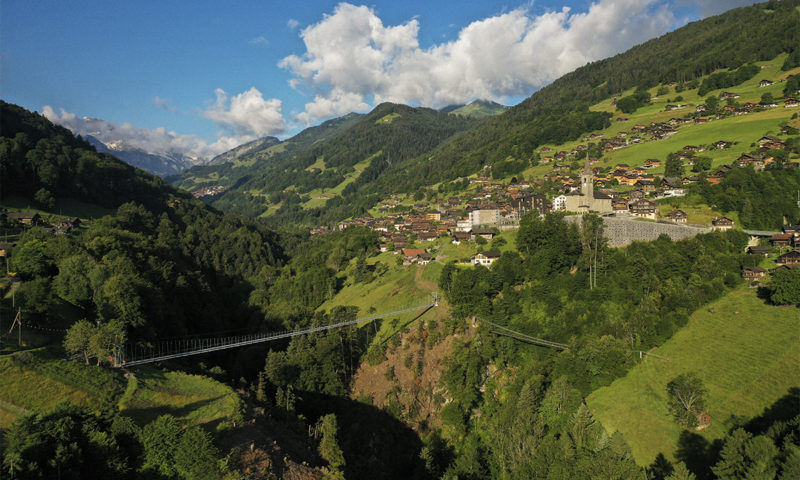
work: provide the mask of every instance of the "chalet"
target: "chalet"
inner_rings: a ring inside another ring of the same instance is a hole
[[[553,171],[569,171],[571,165],[567,164],[555,163],[553,166]]]
[[[742,278],[748,280],[753,281],[757,280],[766,276],[767,270],[761,267],[756,266],[752,267],[744,268],[742,272]]]
[[[764,136],[759,139],[758,143],[760,147],[770,149],[785,149],[785,143],[779,138],[772,136]]]
[[[417,256],[417,263],[421,265],[425,265],[429,263],[429,262],[433,260],[433,258],[431,254],[426,252],[427,253],[422,253],[418,255]]]
[[[550,152],[554,149],[545,146],[545,147],[540,148],[540,152]]]
[[[800,233],[800,224],[794,225],[790,225],[786,224],[782,228],[783,233]]]
[[[758,108],[760,106],[756,103],[752,102],[747,102],[743,105],[743,109],[749,112],[754,110]]]
[[[425,254],[427,253],[425,249],[412,249],[406,248],[402,250],[404,262],[407,266],[408,264],[417,263],[421,254]]]
[[[655,185],[653,181],[649,180],[639,179],[634,183],[634,187],[641,189],[647,193],[652,193],[655,189]]]
[[[723,180],[725,176],[725,172],[724,172],[720,170],[708,176],[706,180],[710,183],[713,184],[718,184]]]
[[[66,217],[68,218],[63,218],[58,221],[54,229],[56,234],[65,234],[70,232],[76,228],[80,226],[80,219],[76,217]]]
[[[800,265],[800,251],[794,250],[779,256],[776,259],[776,264],[780,266],[781,265],[791,266]]]
[[[769,253],[771,249],[769,246],[752,246],[748,247],[748,254],[758,255],[762,255],[767,256]]]
[[[706,105],[704,104],[699,104],[701,105],[697,105],[696,110],[695,108],[696,113],[703,113],[707,111],[708,109]]]
[[[738,98],[741,96],[739,94],[732,92],[723,92],[719,95],[721,100],[734,99]]]
[[[629,193],[629,198],[631,201],[636,200],[642,199],[646,197],[646,193],[643,190],[637,189],[633,190]]]
[[[487,240],[491,241],[497,233],[494,230],[482,228],[473,228],[471,232],[471,240],[475,241],[477,237],[481,237]]]
[[[679,105],[669,104],[665,106],[665,111],[670,111],[677,110],[681,107]]]
[[[661,164],[660,160],[656,159],[646,159],[644,167],[647,168],[656,168],[660,166],[661,166]]]
[[[677,209],[668,213],[665,217],[669,220],[675,223],[686,223],[688,219],[688,215],[682,210]]]
[[[713,145],[715,149],[724,149],[729,148],[732,144],[732,142],[721,140],[717,141]]]
[[[784,100],[784,106],[785,108],[789,108],[800,107],[800,100],[797,99],[793,97],[786,97]]]
[[[744,167],[751,166],[757,171],[763,170],[765,166],[765,160],[761,157],[755,156],[747,154],[743,154],[736,160],[736,164],[740,167]]]
[[[698,177],[694,176],[687,176],[682,179],[682,183],[684,186],[689,185],[698,181],[699,179]]]
[[[712,220],[712,225],[714,230],[718,230],[723,231],[731,229],[734,227],[734,222],[729,218],[722,216],[723,217],[718,217]]]
[[[771,238],[770,241],[773,246],[780,247],[786,247],[791,246],[794,233],[774,233]]]
[[[422,231],[416,233],[417,239],[421,242],[427,242],[435,240],[438,238],[438,231]]]
[[[685,151],[696,152],[701,152],[705,150],[701,147],[693,145],[687,145],[683,147],[684,152]]]
[[[629,203],[629,208],[631,215],[642,218],[646,218],[655,219],[657,207],[656,203],[643,198]]]
[[[461,242],[465,241],[469,241],[471,238],[471,234],[468,232],[463,232],[457,231],[452,233],[452,239],[453,237],[452,243],[456,245],[460,245]]]
[[[759,82],[759,87],[766,87],[771,85],[775,82],[765,79],[764,79]]]
[[[494,262],[500,258],[500,253],[496,251],[486,251],[479,253],[472,258],[472,264],[475,265],[491,266]]]
[[[7,214],[7,218],[10,220],[13,220],[23,225],[34,226],[40,225],[42,222],[40,215],[38,213],[22,212],[12,212]]]
[[[629,213],[629,208],[628,201],[623,198],[616,198],[612,200],[612,209],[615,214],[625,214]]]

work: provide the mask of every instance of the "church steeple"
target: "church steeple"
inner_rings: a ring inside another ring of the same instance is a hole
[[[581,174],[581,193],[588,199],[593,199],[593,172],[589,162],[589,154],[587,150],[586,160],[584,167]]]

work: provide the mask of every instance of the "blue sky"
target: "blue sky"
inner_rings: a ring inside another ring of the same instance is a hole
[[[0,96],[5,100],[42,113],[82,134],[94,129],[104,141],[116,136],[153,151],[186,151],[204,158],[258,136],[275,135],[283,139],[305,127],[351,111],[367,111],[383,100],[435,107],[483,98],[514,104],[561,75],[585,63],[609,56],[696,19],[745,4],[748,0],[629,0],[500,2],[465,0],[454,2],[418,1],[376,1],[368,4],[327,1],[279,2],[255,1],[60,1],[0,0]],[[89,125],[81,117],[103,119]]]

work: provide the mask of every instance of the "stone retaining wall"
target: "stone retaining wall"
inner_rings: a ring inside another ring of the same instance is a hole
[[[652,241],[662,234],[666,234],[674,241],[692,237],[698,234],[713,231],[708,227],[695,227],[676,224],[636,220],[630,218],[610,217],[603,217],[604,225],[604,235],[608,240],[609,247],[623,247],[634,241]],[[580,224],[581,216],[573,215],[565,218],[570,221]]]

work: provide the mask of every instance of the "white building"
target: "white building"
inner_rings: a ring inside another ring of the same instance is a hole
[[[497,225],[500,220],[500,211],[497,209],[482,209],[480,210],[474,210],[469,213],[469,217],[472,225],[472,227],[483,225]]]
[[[553,210],[556,211],[562,211],[566,210],[567,198],[565,195],[559,195],[553,199]]]
[[[456,231],[459,232],[469,232],[472,228],[472,222],[469,218],[464,220],[457,220],[456,227]]]

